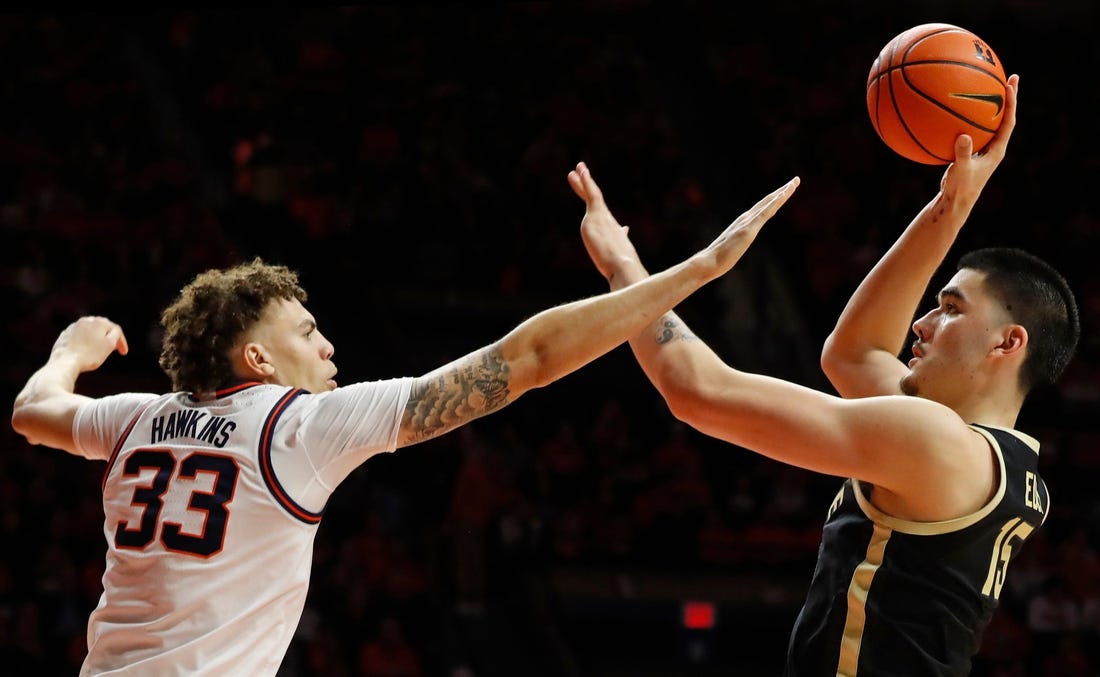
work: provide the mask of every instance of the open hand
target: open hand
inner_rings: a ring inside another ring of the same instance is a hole
[[[794,193],[800,183],[800,178],[796,176],[782,186],[767,195],[733,221],[711,244],[696,254],[695,258],[713,266],[710,277],[713,279],[729,271],[738,261],[752,243],[762,227]]]
[[[628,262],[639,262],[638,254],[628,236],[629,231],[628,227],[620,225],[607,206],[602,193],[584,162],[580,162],[568,176],[569,183],[575,194],[586,202],[586,211],[581,223],[581,234],[587,253],[599,271],[609,281],[619,265]]]

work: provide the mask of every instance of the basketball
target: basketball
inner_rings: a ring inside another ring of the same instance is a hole
[[[974,152],[978,152],[986,146],[1000,126],[1006,94],[1006,74],[998,58],[988,44],[969,30],[946,23],[929,23],[913,27],[899,34],[887,43],[873,63],[867,80],[866,99],[871,121],[878,135],[889,148],[909,160],[930,165],[946,165],[954,160],[954,144],[958,135],[965,133],[972,137]]]

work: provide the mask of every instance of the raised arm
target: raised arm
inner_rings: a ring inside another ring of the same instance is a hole
[[[72,433],[73,418],[79,405],[89,398],[75,393],[76,380],[80,374],[97,369],[115,351],[125,355],[128,351],[128,344],[121,328],[115,323],[103,317],[83,317],[70,325],[59,336],[46,363],[31,376],[17,397],[13,408],[12,427],[30,442],[76,453]]]
[[[429,439],[503,407],[529,390],[550,384],[616,347],[705,284],[728,272],[743,254],[765,222],[784,204],[799,184],[796,178],[768,195],[726,229],[707,247],[639,284],[544,310],[524,321],[498,341],[439,368],[416,380],[399,431],[399,447]]]
[[[847,400],[782,380],[733,369],[691,331],[677,315],[670,311],[655,319],[629,341],[635,357],[676,418],[706,434],[794,466],[842,477],[856,477],[876,484],[876,497],[890,502],[897,515],[917,519],[944,519],[976,510],[984,498],[941,480],[945,477],[989,478],[992,471],[985,442],[950,409],[929,400],[900,396]],[[600,190],[585,168],[570,176],[574,191],[588,204],[581,231],[589,256],[613,289],[625,290],[647,281],[647,273],[628,237],[628,229],[618,224],[607,207]],[[962,447],[971,447],[975,453],[956,453]]]
[[[982,153],[973,155],[972,138],[962,134],[955,143],[956,159],[944,173],[938,193],[918,214],[856,289],[822,348],[821,366],[835,388],[844,398],[899,393],[899,380],[907,371],[905,364],[898,358],[909,335],[914,316],[932,278],[950,249],[994,171],[1004,158],[1008,142],[1015,125],[1018,75],[1009,77],[1003,121],[997,133]]]

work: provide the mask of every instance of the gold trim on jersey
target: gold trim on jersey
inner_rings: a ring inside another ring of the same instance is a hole
[[[1005,460],[999,444],[990,432],[976,426],[969,426],[988,440],[999,465],[999,474],[997,491],[993,497],[976,512],[949,520],[927,522],[909,521],[892,516],[875,507],[864,493],[859,480],[852,479],[853,492],[859,506],[866,516],[877,525],[883,525],[902,533],[917,535],[939,535],[961,530],[977,522],[991,513],[1003,498],[1006,492],[1007,484]],[[998,428],[1013,434],[1037,451],[1039,443],[1035,439],[1017,431]]]
[[[984,433],[981,427],[998,430],[1012,435],[1024,443],[1037,454],[1039,453],[1040,443],[1037,439],[1023,432],[1010,428],[987,424],[982,424],[982,427],[972,425],[969,427]]]
[[[856,677],[859,658],[866,618],[866,605],[869,591],[874,577],[882,563],[886,546],[892,534],[892,530],[887,526],[876,524],[868,546],[864,561],[855,568],[847,595],[847,614],[840,646],[840,655],[837,670],[837,677]]]

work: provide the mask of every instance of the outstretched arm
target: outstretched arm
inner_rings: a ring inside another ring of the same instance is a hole
[[[944,519],[974,511],[985,498],[941,480],[943,476],[979,479],[991,474],[985,442],[948,408],[929,400],[899,396],[846,400],[779,379],[733,369],[691,331],[677,315],[670,311],[655,319],[629,341],[635,357],[676,418],[703,433],[791,465],[841,477],[856,477],[876,484],[876,497],[889,499],[899,515],[915,519]],[[581,233],[590,257],[614,290],[644,283],[648,275],[624,227],[615,220],[590,174],[583,168],[569,178],[576,194],[587,202]],[[986,453],[961,454],[957,451],[967,446]]]
[[[16,398],[12,419],[12,427],[34,444],[42,444],[76,454],[72,432],[73,419],[78,406],[89,398],[75,393],[76,380],[81,373],[96,370],[115,350],[124,355],[129,351],[127,342],[120,326],[103,317],[83,317],[73,323],[60,334],[53,347],[47,362],[32,375]]]
[[[906,340],[915,314],[933,276],[947,254],[990,178],[1005,156],[1006,147],[1015,125],[1018,75],[1009,77],[1003,121],[997,133],[982,153],[973,155],[972,139],[966,135],[958,136],[955,147],[956,159],[947,169],[941,180],[940,191],[919,213],[856,289],[823,347],[821,366],[835,388],[844,398],[899,393],[899,382],[907,368],[898,358]]]
[[[529,390],[550,384],[615,348],[705,284],[726,273],[745,252],[765,222],[785,203],[798,185],[797,177],[767,196],[726,229],[707,247],[639,284],[547,309],[524,321],[498,341],[416,379],[401,423],[398,446],[403,446],[430,439],[507,405]],[[575,185],[574,171],[568,179]],[[581,163],[577,171],[586,171]]]

